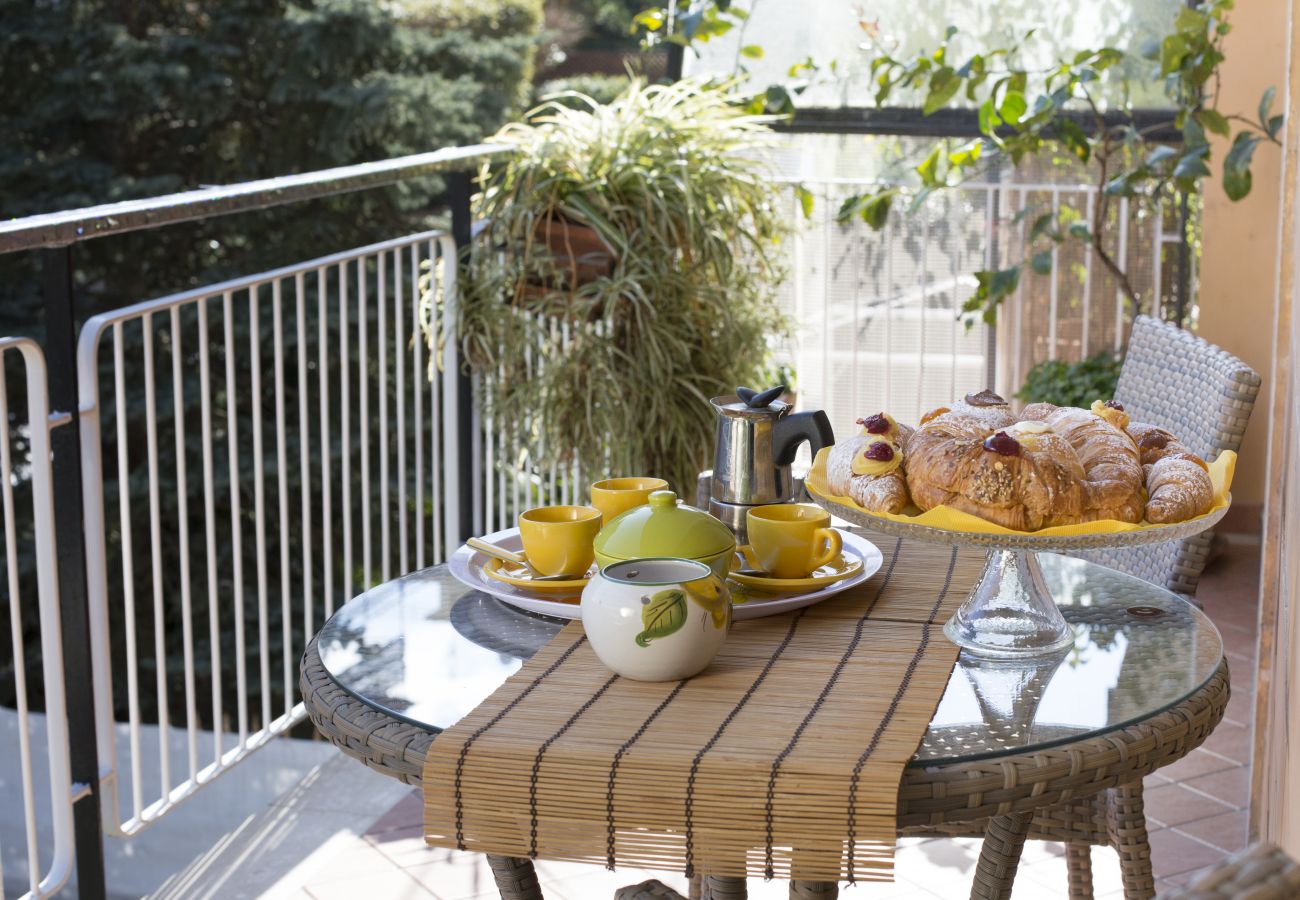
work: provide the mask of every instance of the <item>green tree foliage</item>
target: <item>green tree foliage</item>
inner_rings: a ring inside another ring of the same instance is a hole
[[[1172,190],[1196,193],[1213,174],[1209,133],[1233,140],[1221,164],[1221,186],[1231,201],[1243,198],[1251,190],[1250,160],[1261,141],[1278,143],[1283,118],[1272,111],[1274,90],[1270,88],[1249,116],[1220,110],[1218,68],[1224,59],[1223,43],[1231,28],[1228,18],[1233,0],[1207,0],[1178,10],[1165,36],[1144,50],[1152,80],[1162,83],[1170,108],[1168,122],[1140,130],[1128,121],[1108,119],[1102,91],[1136,61],[1116,48],[1085,49],[1039,70],[1025,64],[1022,45],[1000,47],[958,57],[952,50],[957,31],[950,27],[939,47],[902,60],[882,52],[871,61],[875,102],[884,105],[895,90],[919,90],[924,97],[922,112],[927,115],[959,103],[977,104],[981,137],[968,142],[938,141],[914,169],[921,188],[912,194],[910,208],[917,209],[931,193],[960,183],[1005,160],[1014,165],[1048,154],[1061,154],[1087,167],[1099,187],[1091,221],[1080,221],[1074,210],[1052,212],[1028,209],[1021,213],[1034,215],[1024,259],[1004,269],[976,273],[979,286],[964,308],[992,323],[1001,302],[1015,290],[1026,263],[1034,273],[1050,273],[1051,246],[1068,241],[1084,242],[1116,280],[1135,310],[1141,311],[1143,299],[1130,282],[1123,262],[1112,253],[1106,232],[1113,204],[1124,198],[1134,205],[1152,208]],[[900,187],[886,187],[847,199],[838,213],[842,222],[859,216],[874,228],[882,227]],[[1161,128],[1178,129],[1184,138],[1179,146],[1154,142],[1148,134]]]
[[[521,110],[529,96],[541,0],[410,0],[392,5],[363,0],[225,0],[219,3],[0,0],[0,123],[0,215],[7,218],[362,162],[480,141]],[[429,224],[444,185],[434,177],[398,187],[93,241],[74,247],[79,318],[141,300],[414,231]],[[41,334],[39,253],[0,255],[0,334]],[[140,330],[127,330],[129,424],[126,447],[133,462],[145,460]],[[166,629],[179,632],[177,534],[169,529],[162,536]],[[176,522],[175,448],[160,442],[162,519]],[[129,485],[136,549],[149,546],[146,483],[140,470]],[[255,414],[273,422],[272,394],[254,398],[244,382],[238,398],[241,436]],[[114,421],[104,421],[106,494],[116,496]],[[196,416],[198,390],[192,335],[185,356],[187,415]],[[137,585],[143,646],[149,646],[151,584],[146,570]],[[188,511],[192,534],[203,534],[201,481],[191,475]],[[286,351],[287,406],[296,409],[296,345],[290,333]],[[228,473],[216,471],[217,519],[230,521]],[[172,343],[155,338],[156,371],[170,373]],[[233,569],[225,557],[218,564],[221,598],[233,594]],[[198,628],[199,696],[205,696],[206,633]],[[12,700],[12,669],[0,668],[0,703]],[[233,666],[229,611],[224,610],[223,657]],[[171,409],[170,386],[159,378],[158,409]],[[247,316],[239,316],[235,345],[248,348]],[[270,304],[262,300],[260,335],[270,335]],[[303,474],[292,468],[287,493],[296,498]],[[278,604],[272,604],[270,630],[279,648]],[[195,621],[206,621],[202,591],[196,591]],[[246,565],[243,588],[254,597],[254,571]],[[246,529],[251,529],[251,495],[241,500]],[[222,372],[224,352],[213,346],[212,371]],[[197,427],[189,427],[191,463],[197,458]],[[267,385],[273,372],[269,347],[262,357]],[[141,679],[151,679],[150,661],[142,656]],[[181,653],[173,652],[167,665],[182,666]],[[227,425],[219,416],[213,427],[222,436]],[[292,644],[301,649],[301,622]],[[120,646],[114,658],[121,684]],[[110,558],[110,580],[119,570]]]

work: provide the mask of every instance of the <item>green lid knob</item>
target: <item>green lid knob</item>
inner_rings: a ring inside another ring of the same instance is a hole
[[[653,491],[649,496],[649,505],[655,509],[676,507],[677,503],[677,496],[674,491],[666,490]]]

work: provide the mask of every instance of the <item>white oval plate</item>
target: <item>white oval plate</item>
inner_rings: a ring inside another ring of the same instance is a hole
[[[489,557],[463,544],[449,560],[449,570],[453,576],[470,588],[489,594],[512,606],[534,613],[569,620],[580,618],[579,593],[569,602],[533,592],[493,579],[483,571]],[[842,531],[843,552],[862,558],[862,568],[853,576],[809,592],[773,595],[767,599],[755,599],[733,605],[733,619],[739,621],[784,613],[809,606],[863,583],[882,567],[883,555],[873,543],[857,535]],[[517,552],[523,548],[518,529],[511,528],[483,536],[483,540]]]

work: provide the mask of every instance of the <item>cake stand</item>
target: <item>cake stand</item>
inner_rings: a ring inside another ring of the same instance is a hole
[[[888,519],[854,506],[842,504],[810,491],[813,500],[832,514],[854,524],[893,536],[961,547],[986,549],[989,554],[982,575],[966,600],[943,627],[948,638],[968,652],[984,657],[1007,658],[1050,657],[1073,642],[1073,636],[1044,581],[1037,557],[1038,552],[1054,552],[1069,555],[1088,550],[1128,548],[1190,537],[1214,526],[1228,510],[1230,502],[1204,515],[1179,523],[1133,531],[1062,536],[1027,533],[982,533],[952,530]]]

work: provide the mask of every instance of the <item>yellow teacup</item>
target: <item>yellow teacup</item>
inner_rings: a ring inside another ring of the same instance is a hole
[[[795,579],[807,577],[814,571],[838,558],[842,550],[841,535],[830,526],[830,515],[820,507],[809,504],[779,504],[752,508],[747,513],[747,531],[750,544],[740,548],[750,566],[762,570],[774,578]]]
[[[584,575],[594,560],[594,540],[602,525],[601,511],[591,507],[562,505],[541,507],[528,510],[519,515],[518,521],[524,554],[532,567],[544,575],[570,574],[577,576]]]
[[[662,479],[647,477],[624,477],[604,480],[593,483],[590,488],[591,504],[602,513],[604,523],[609,522],[618,515],[630,509],[648,504],[651,492],[668,489],[668,482]]]

